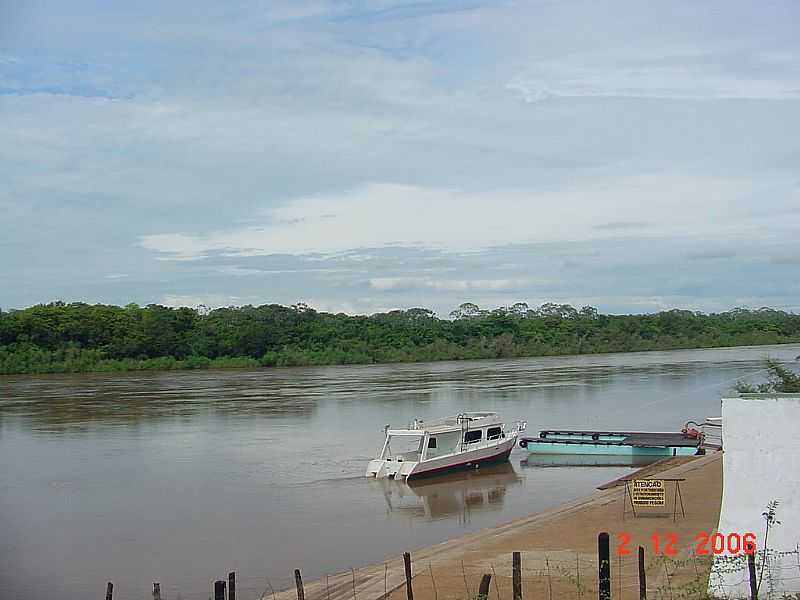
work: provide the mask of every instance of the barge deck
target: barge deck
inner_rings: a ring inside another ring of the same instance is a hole
[[[520,446],[533,453],[554,454],[599,454],[645,456],[684,456],[704,453],[702,436],[693,436],[680,432],[633,432],[544,430],[539,433],[539,437],[525,437],[520,440]]]

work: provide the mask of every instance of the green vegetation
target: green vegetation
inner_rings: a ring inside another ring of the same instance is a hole
[[[767,382],[756,385],[752,385],[741,381],[734,386],[735,391],[742,393],[800,393],[800,375],[791,370],[772,358],[767,358],[765,362],[765,369],[770,374]]]
[[[290,307],[276,305],[250,306],[214,310],[182,308],[97,305],[54,303],[0,313],[0,374],[152,369],[196,369],[230,367],[318,365],[511,357],[788,343],[800,341],[800,315],[768,309],[752,310],[739,309],[710,315],[678,310],[642,315],[602,315],[593,306],[577,310],[569,305],[547,304],[533,310],[523,303],[488,311],[469,303],[463,304],[446,319],[437,318],[430,310],[419,308],[365,316],[322,313],[301,304]]]

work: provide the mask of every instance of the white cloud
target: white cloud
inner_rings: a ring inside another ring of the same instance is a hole
[[[738,284],[796,298],[794,279],[785,276],[798,235],[796,211],[799,103],[773,100],[800,97],[796,4],[767,12],[747,3],[678,1],[659,5],[635,2],[498,2],[412,3],[390,0],[369,3],[275,0],[269,3],[159,2],[148,1],[105,10],[92,3],[29,3],[1,28],[14,53],[0,56],[0,113],[12,115],[0,130],[0,241],[11,274],[3,302],[20,305],[59,296],[120,302],[164,296],[175,304],[291,303],[311,290],[332,308],[366,312],[391,307],[396,301],[441,306],[457,296],[506,305],[509,296],[558,298],[603,293],[629,294],[614,306],[639,306],[640,298],[706,293],[728,298]],[[736,258],[695,264],[692,278],[684,270],[686,255],[726,247],[736,245]],[[673,240],[648,270],[631,271],[659,238]],[[740,274],[754,248],[776,258],[759,273]],[[526,246],[536,242],[579,241],[581,256],[559,258],[555,245]],[[201,260],[217,254],[273,256],[266,260]],[[529,293],[499,289],[527,277]],[[394,252],[396,246],[440,250]],[[122,282],[105,275],[130,273]],[[304,266],[334,267],[329,273]]]
[[[745,99],[790,100],[800,99],[800,81],[785,78],[775,79],[738,76],[734,73],[710,75],[696,68],[685,66],[663,66],[651,64],[639,66],[617,67],[605,65],[600,67],[589,68],[563,64],[539,67],[535,72],[514,77],[506,83],[505,88],[517,94],[526,102],[538,102],[557,97],[613,97],[677,99]]]
[[[370,279],[370,286],[374,289],[383,291],[390,290],[404,290],[423,289],[439,291],[500,291],[521,289],[531,284],[527,279],[470,279],[447,280],[417,277],[380,277]]]
[[[296,198],[282,207],[269,210],[267,220],[261,225],[216,231],[206,235],[176,233],[145,235],[139,240],[142,246],[172,260],[195,260],[214,253],[247,256],[282,254],[340,253],[359,248],[402,246],[431,248],[455,252],[465,252],[518,243],[568,241],[606,238],[620,235],[620,231],[606,225],[619,222],[655,224],[647,227],[647,235],[692,234],[714,235],[747,229],[739,210],[752,192],[752,184],[721,178],[663,174],[659,175],[613,178],[546,191],[519,191],[468,192],[451,189],[380,183],[364,185],[345,193]]]
[[[334,274],[335,273],[351,272],[354,270],[345,267],[333,268],[308,268],[286,269],[264,269],[235,266],[225,266],[216,268],[215,271],[223,275],[229,275],[239,277],[271,275],[299,274],[322,273]]]
[[[244,298],[232,295],[216,294],[187,295],[173,294],[167,294],[160,299],[159,304],[170,307],[187,307],[194,308],[203,305],[213,308],[244,305],[252,302],[253,298]]]
[[[403,308],[401,306],[388,304],[385,299],[376,299],[368,297],[359,297],[349,301],[321,298],[309,298],[302,301],[319,312],[326,312],[335,314],[342,313],[353,315],[369,315],[377,313],[383,313]]]

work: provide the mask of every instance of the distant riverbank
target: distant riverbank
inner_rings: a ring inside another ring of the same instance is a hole
[[[680,345],[656,346],[634,350],[628,349],[581,352],[558,352],[534,354],[507,354],[456,352],[451,354],[438,352],[429,354],[423,350],[422,357],[384,360],[343,361],[333,362],[293,351],[275,352],[267,360],[248,357],[219,357],[211,359],[203,356],[191,356],[181,359],[169,356],[141,359],[97,359],[91,351],[67,353],[66,360],[57,360],[58,353],[37,355],[31,365],[25,356],[20,362],[20,356],[6,355],[0,349],[0,375],[27,374],[153,371],[224,369],[244,369],[295,366],[319,366],[429,362],[452,360],[488,360],[500,358],[532,358],[550,356],[571,356],[614,353],[619,352],[636,352],[745,347],[800,343],[800,337],[778,341],[755,341],[729,345]]]
[[[750,310],[740,309],[709,315],[680,310],[641,315],[605,315],[588,306],[578,310],[568,305],[546,304],[534,310],[523,304],[486,311],[472,304],[463,304],[446,319],[437,318],[430,310],[420,308],[365,316],[320,313],[304,305],[225,308],[211,311],[150,305],[146,307],[54,303],[0,313],[0,374],[51,373],[334,365],[548,356],[768,345],[800,342],[800,315],[769,309]]]

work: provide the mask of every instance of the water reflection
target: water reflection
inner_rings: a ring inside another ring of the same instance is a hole
[[[674,414],[669,404],[692,404],[730,389],[738,377],[761,368],[760,360],[768,354],[780,360],[794,360],[799,346],[784,346],[480,361],[218,371],[158,372],[32,376],[0,376],[0,426],[10,422],[34,431],[92,433],[92,426],[132,427],[162,421],[190,423],[197,418],[242,419],[253,417],[312,417],[322,402],[335,401],[342,406],[370,404],[370,408],[383,408],[406,417],[424,413],[427,406],[453,403],[456,410],[493,408],[502,411],[507,405],[516,409],[534,404],[548,414],[548,423],[537,422],[538,414],[505,415],[529,419],[532,426],[556,427],[552,415],[571,403],[580,411],[570,411],[565,426],[599,426],[602,420],[609,426],[623,426],[625,422],[640,421],[643,415],[613,409],[634,404],[654,406],[648,413],[654,425],[663,426],[662,416]],[[613,395],[601,414],[596,411],[599,396]],[[704,412],[688,412],[679,418],[705,418]],[[690,398],[675,398],[675,390],[682,387]]]
[[[67,433],[90,433],[93,427],[136,427],[143,424],[166,421],[190,423],[198,418],[212,418],[216,420],[256,415],[301,417],[311,415],[317,405],[319,386],[310,382],[310,378],[298,377],[286,382],[280,372],[258,371],[206,371],[202,372],[152,373],[129,373],[10,377],[0,380],[0,426],[4,421],[17,423],[25,428],[50,434]]]
[[[480,511],[496,511],[502,508],[507,490],[510,486],[520,485],[522,480],[509,462],[482,468],[478,471],[466,471],[433,478],[423,479],[409,483],[386,479],[371,480],[371,486],[381,491],[385,499],[388,512],[405,513],[416,518],[424,518],[432,520],[455,516],[463,523],[469,522],[472,513]]]
[[[521,468],[564,467],[640,467],[646,466],[664,458],[663,456],[620,456],[608,455],[532,454],[525,458],[521,459],[519,463]]]

